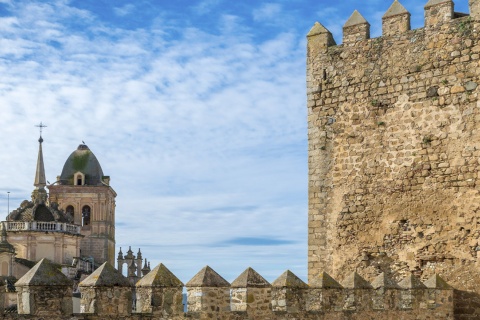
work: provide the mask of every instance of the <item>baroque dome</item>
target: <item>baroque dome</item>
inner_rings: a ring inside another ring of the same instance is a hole
[[[76,184],[74,180],[74,174],[79,172],[84,175],[84,180],[83,185],[92,185],[90,186],[102,185],[103,171],[96,157],[85,144],[80,144],[77,149],[69,156],[64,165],[60,178],[60,185],[72,185]]]

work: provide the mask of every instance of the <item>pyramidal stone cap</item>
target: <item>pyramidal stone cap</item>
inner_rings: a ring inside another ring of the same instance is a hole
[[[356,10],[355,10],[343,27],[344,28],[345,28],[361,24],[369,24],[365,18]]]
[[[370,289],[373,287],[367,281],[355,272],[351,274],[345,279],[343,283],[343,287],[349,289]]]
[[[403,289],[423,289],[427,288],[420,280],[420,279],[416,277],[412,274],[411,274],[405,278],[400,282],[397,284]]]
[[[271,287],[270,283],[266,280],[259,274],[253,269],[249,267],[240,275],[232,282],[231,287],[234,288],[245,288],[249,287],[256,288],[262,288]]]
[[[374,289],[384,288],[385,289],[399,289],[400,287],[394,280],[389,277],[384,273],[382,273],[378,276],[377,276],[371,284]]]
[[[445,3],[451,3],[454,1],[450,0],[429,0],[425,6],[425,8],[426,8],[437,5]]]
[[[166,287],[170,288],[175,287],[183,287],[184,285],[166,266],[161,263],[152,270],[140,280],[136,283],[136,287]]]
[[[206,266],[197,273],[186,285],[188,287],[230,287],[230,283],[227,281],[209,266]]]
[[[116,269],[107,262],[106,262],[98,268],[89,276],[82,281],[79,285],[81,287],[95,287],[118,286],[128,287],[131,285],[126,277],[125,277]]]
[[[410,14],[402,4],[397,0],[395,0],[388,10],[387,11],[383,16],[384,19],[387,18],[398,15],[405,14]]]
[[[321,272],[318,276],[314,278],[310,284],[310,287],[314,288],[335,289],[342,289],[343,287],[335,280],[328,274],[325,272]]]
[[[313,27],[312,27],[307,35],[308,36],[314,36],[319,34],[330,33],[330,31],[324,27],[321,23],[317,22],[316,21]]]
[[[57,266],[45,258],[41,260],[31,269],[22,277],[15,283],[15,286],[72,286],[72,281],[65,276],[57,267]]]
[[[298,289],[308,288],[308,285],[304,282],[292,272],[289,270],[287,270],[279,277],[275,280],[272,284],[273,287],[282,288],[300,288]]]
[[[431,278],[424,282],[424,284],[427,288],[432,289],[448,290],[453,289],[446,281],[442,279],[439,275],[436,274],[431,277]]]

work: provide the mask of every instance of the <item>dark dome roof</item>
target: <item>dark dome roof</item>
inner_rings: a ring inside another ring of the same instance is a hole
[[[95,156],[85,144],[81,144],[69,157],[65,163],[60,178],[60,183],[63,185],[73,185],[74,183],[73,177],[74,173],[79,172],[83,173],[85,176],[85,185],[102,185],[103,172],[99,162]]]

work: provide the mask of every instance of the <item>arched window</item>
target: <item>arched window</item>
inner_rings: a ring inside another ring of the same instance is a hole
[[[87,205],[82,208],[82,226],[86,226],[90,225],[90,220],[91,210],[89,206]]]
[[[72,219],[74,216],[74,207],[72,205],[68,205],[70,206],[67,206],[66,210],[65,210],[67,214],[71,215]]]
[[[81,172],[76,172],[74,175],[74,185],[78,185],[80,186],[85,184],[85,175]]]

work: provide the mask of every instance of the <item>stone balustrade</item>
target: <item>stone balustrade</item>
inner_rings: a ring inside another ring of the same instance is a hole
[[[79,284],[81,295],[80,314],[72,314],[71,295],[71,283],[54,265],[43,259],[28,273],[16,283],[18,295],[18,314],[4,314],[5,319],[31,319],[41,317],[47,317],[53,320],[65,318],[76,319],[226,319],[370,319],[375,318],[430,319],[433,313],[440,319],[454,319],[454,290],[437,275],[424,282],[412,275],[397,283],[382,273],[371,284],[354,272],[342,282],[338,282],[325,273],[319,274],[309,286],[288,270],[271,284],[253,269],[248,268],[230,284],[211,268],[205,267],[187,283],[187,312],[182,303],[183,283],[161,263],[134,286],[117,270],[107,263],[104,264]],[[132,308],[132,301],[136,301],[136,308]]]
[[[80,234],[81,227],[76,225],[66,223],[56,222],[47,222],[33,221],[29,222],[9,221],[5,221],[1,222],[6,226],[6,231],[37,231],[46,232],[44,231],[53,232],[63,232],[75,234]]]

